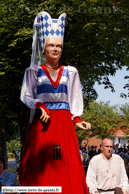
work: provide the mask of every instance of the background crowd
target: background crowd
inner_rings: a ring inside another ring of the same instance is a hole
[[[83,163],[85,171],[86,173],[87,171],[87,170],[89,162],[92,158],[93,157],[96,155],[100,154],[102,152],[101,147],[102,146],[101,143],[99,149],[98,147],[93,145],[88,147],[88,149],[86,149],[86,145],[82,146],[80,145],[79,147],[81,159]],[[112,155],[113,154],[118,154],[124,161],[126,172],[129,180],[129,144],[127,147],[125,143],[123,146],[119,146],[119,144],[117,143],[113,145]]]

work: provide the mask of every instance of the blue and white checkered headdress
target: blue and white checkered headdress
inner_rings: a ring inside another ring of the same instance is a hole
[[[61,14],[58,19],[52,19],[50,15],[48,15],[50,14],[44,11],[43,11],[39,13],[38,14],[38,18],[37,18],[39,26],[39,30],[41,46],[42,52],[44,52],[45,47],[47,39],[52,38],[50,37],[57,38],[58,38],[62,40],[62,45],[63,43],[64,32],[65,28],[66,14],[64,13]]]
[[[45,60],[43,54],[44,52],[47,39],[52,38],[58,38],[62,40],[62,46],[63,44],[64,33],[65,27],[66,17],[66,13],[62,13],[59,17],[58,19],[52,19],[48,12],[43,11],[39,13],[38,14],[34,20],[33,29],[33,35],[32,52],[31,61],[30,65],[35,64],[39,65],[44,63]],[[39,31],[40,39],[38,37],[37,29],[38,27]]]

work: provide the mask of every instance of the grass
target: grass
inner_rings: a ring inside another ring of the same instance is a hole
[[[17,174],[16,171],[16,169],[10,168],[6,169],[5,170],[5,171],[10,172],[16,174]]]
[[[7,160],[12,161],[10,160],[15,160],[15,158],[10,158]]]

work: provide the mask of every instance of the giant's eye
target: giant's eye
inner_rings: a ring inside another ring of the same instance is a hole
[[[54,45],[50,44],[47,46],[51,47]]]
[[[57,48],[61,48],[62,50],[62,45],[57,45]]]

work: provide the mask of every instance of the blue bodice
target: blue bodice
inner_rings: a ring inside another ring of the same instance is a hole
[[[68,86],[68,69],[65,67],[64,67],[62,75],[57,88],[54,88],[51,82],[47,76],[44,71],[40,66],[38,70],[37,87],[37,98],[44,102],[49,110],[58,109],[64,109],[69,110],[68,98],[68,94],[67,90]]]

